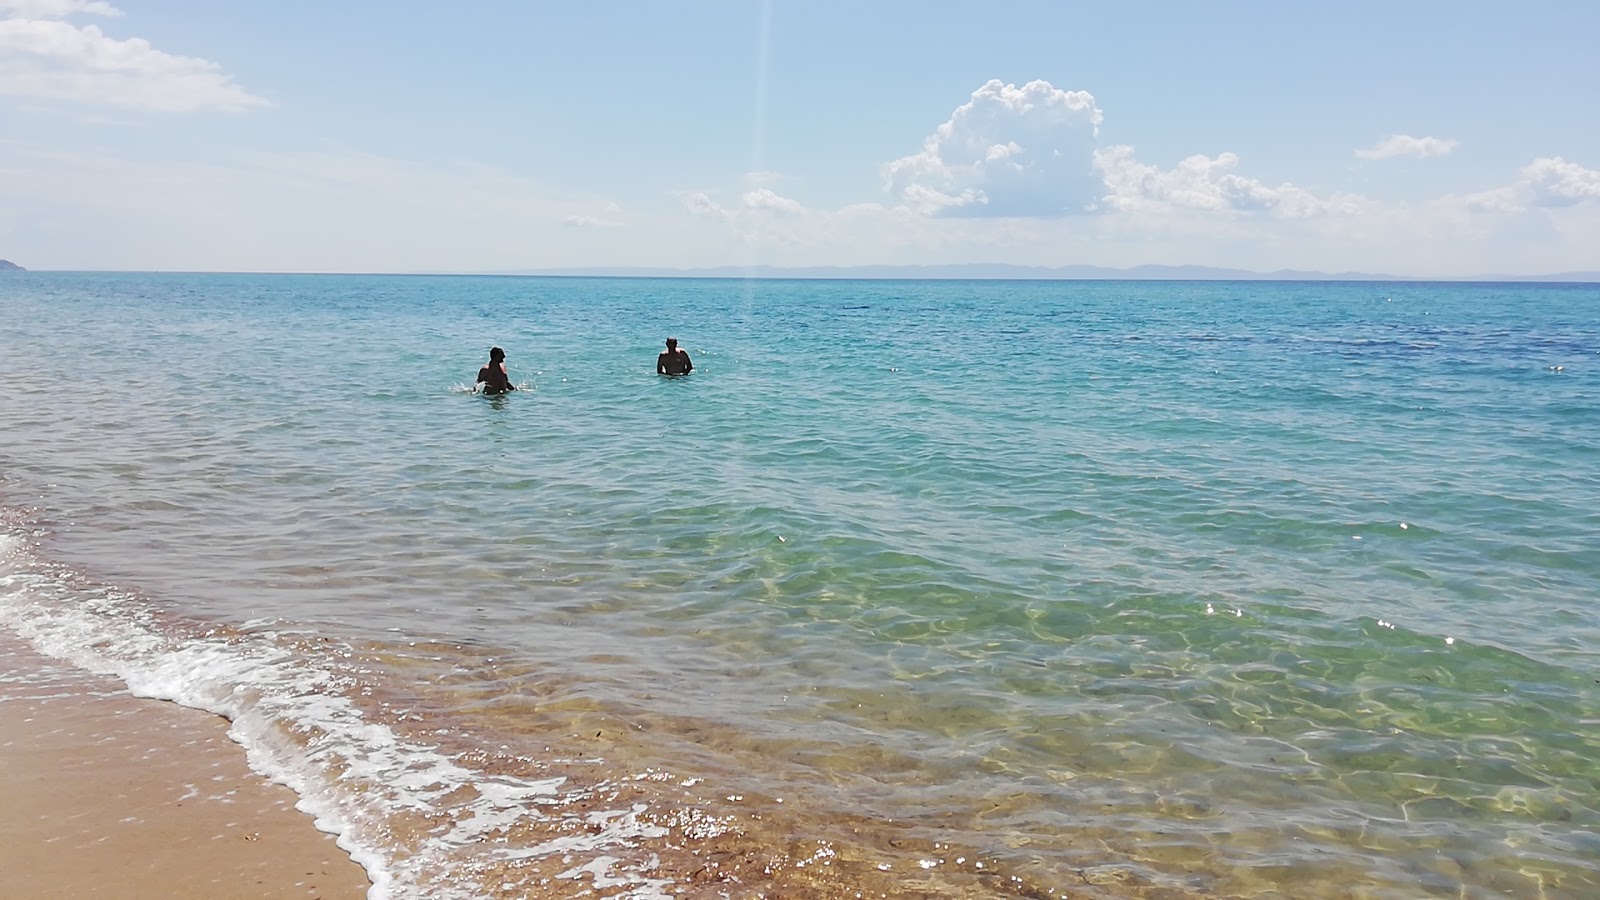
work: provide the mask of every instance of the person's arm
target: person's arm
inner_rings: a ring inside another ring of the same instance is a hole
[[[658,375],[666,375],[666,362],[667,358],[666,354],[658,354],[657,371]]]
[[[686,350],[680,350],[684,367],[684,374],[691,373],[694,367],[691,359]]]

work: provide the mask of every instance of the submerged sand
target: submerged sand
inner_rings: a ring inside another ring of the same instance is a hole
[[[7,631],[0,628],[0,896],[22,900],[103,896],[132,900],[204,897],[213,900],[281,898],[362,898],[370,886],[364,871],[304,814],[294,808],[295,794],[247,769],[244,751],[226,737],[227,722],[215,716],[166,702],[135,698],[115,679],[87,673],[41,655]]]

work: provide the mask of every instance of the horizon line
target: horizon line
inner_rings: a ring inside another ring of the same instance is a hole
[[[999,263],[955,263],[947,264],[873,264],[850,266],[817,266],[729,265],[684,268],[660,266],[610,266],[497,270],[329,271],[293,270],[120,269],[110,268],[30,269],[18,266],[4,274],[75,274],[222,275],[580,278],[746,280],[1063,281],[1212,281],[1463,283],[1564,283],[1579,284],[1600,282],[1600,270],[1523,274],[1492,273],[1467,276],[1423,276],[1283,269],[1269,272],[1200,265],[1142,264],[1134,267],[1116,268],[1090,265],[1036,266]],[[962,270],[992,270],[992,274],[962,274]]]

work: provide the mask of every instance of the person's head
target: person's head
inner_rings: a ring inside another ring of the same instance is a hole
[[[666,347],[669,351],[677,349],[678,340],[674,337],[668,337],[665,343]]]
[[[505,356],[505,351],[499,347],[493,347],[490,351],[489,356],[491,362],[499,362],[504,360]]]

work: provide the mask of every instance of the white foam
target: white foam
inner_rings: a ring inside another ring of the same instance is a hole
[[[585,876],[592,876],[594,888],[600,890],[631,884],[635,886],[623,896],[637,900],[672,900],[674,895],[668,890],[672,882],[661,880],[649,880],[641,884],[631,880],[624,880],[610,874],[611,870],[621,861],[609,856],[600,856],[581,866],[574,867],[555,876],[565,880],[577,880]]]
[[[160,632],[148,610],[134,598],[107,588],[76,589],[16,534],[0,533],[0,621],[42,652],[89,671],[121,678],[134,695],[171,701],[227,717],[230,737],[244,748],[250,768],[297,793],[297,806],[364,868],[372,882],[368,900],[469,900],[483,891],[449,870],[449,862],[470,852],[473,866],[564,853],[636,846],[637,839],[664,836],[667,830],[639,820],[644,807],[590,813],[587,820],[595,831],[579,839],[524,847],[484,841],[529,818],[549,819],[539,808],[561,806],[564,778],[528,781],[486,775],[463,767],[434,748],[403,740],[386,726],[365,720],[360,709],[336,690],[338,676],[282,649],[271,631],[255,631],[242,637],[175,640]],[[597,887],[633,886],[621,897],[663,898],[669,882],[648,875],[654,861],[631,867],[612,856],[596,856],[572,872],[593,877]],[[421,837],[419,846],[395,847],[387,824],[397,811],[412,811],[450,823]],[[462,800],[461,787],[472,787],[471,799]]]

